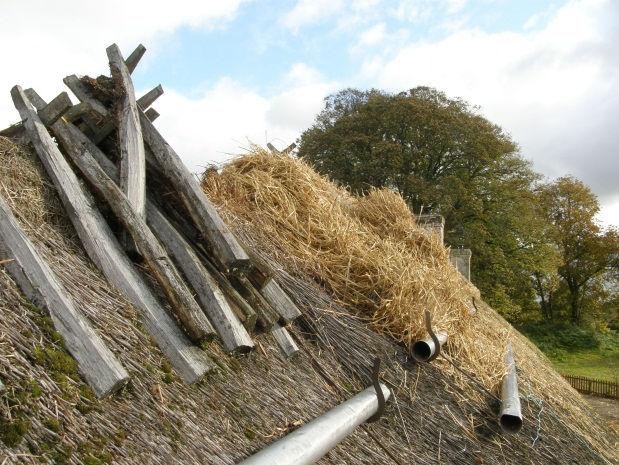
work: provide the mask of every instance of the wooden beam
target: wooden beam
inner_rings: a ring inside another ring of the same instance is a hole
[[[189,338],[194,342],[212,339],[215,335],[215,331],[195,300],[181,276],[164,249],[146,223],[145,219],[138,215],[127,198],[113,180],[108,177],[91,153],[80,141],[69,134],[68,140],[64,140],[62,144],[67,154],[92,186],[101,194],[117,217],[128,231],[149,268],[160,285],[170,304],[174,313],[181,322]]]
[[[129,376],[127,372],[93,329],[88,321],[75,307],[65,288],[60,283],[53,272],[21,229],[4,199],[0,196],[0,249],[3,257],[8,257],[14,260],[4,266],[28,298],[36,305],[47,309],[58,332],[63,337],[66,348],[76,360],[80,372],[98,397],[102,397],[112,394],[128,382]]]
[[[280,321],[286,324],[301,316],[301,312],[295,304],[274,279],[270,279],[266,283],[260,290],[260,293],[271,306],[280,315]]]
[[[153,104],[164,92],[160,83],[159,85],[149,91],[137,100],[137,103],[142,110],[145,110]]]
[[[85,114],[89,113],[93,109],[88,102],[80,102],[76,105],[74,105],[70,108],[62,115],[65,120],[69,122],[72,122],[80,117]]]
[[[274,154],[280,154],[280,151],[276,149],[274,145],[270,142],[266,144],[268,149]]]
[[[168,220],[156,205],[147,198],[146,213],[147,222],[152,231],[156,231],[158,238],[194,290],[197,298],[202,308],[209,318],[218,333],[225,351],[245,353],[250,351],[254,346],[250,336],[230,307],[218,285],[203,265],[192,247]],[[104,171],[117,184],[119,180],[119,170],[111,160],[99,149],[90,145],[88,149]]]
[[[137,100],[137,105],[145,111],[145,114],[152,123],[160,114],[152,108],[148,108],[157,98],[163,94],[163,89],[161,85],[159,85],[145,94]],[[115,121],[113,119],[109,119],[93,137],[93,141],[98,144],[104,140],[107,136],[113,132],[116,127]]]
[[[287,324],[301,315],[300,311],[296,305],[279,285],[274,278],[274,274],[270,264],[257,254],[252,251],[250,247],[244,247],[251,260],[252,265],[247,273],[247,277],[268,303],[280,316],[280,323]]]
[[[152,122],[156,120],[160,115],[153,107],[149,108],[145,111],[145,116]]]
[[[274,337],[279,346],[281,351],[286,358],[290,358],[294,356],[299,352],[299,348],[287,330],[279,325],[276,325],[271,331],[271,333]]]
[[[139,44],[133,52],[129,56],[125,61],[126,66],[129,72],[129,73],[133,73],[137,65],[145,53],[146,49],[142,44]]]
[[[200,232],[207,242],[223,271],[233,271],[239,269],[246,269],[249,265],[249,258],[232,233],[222,220],[214,206],[208,199],[196,179],[189,171],[180,158],[153,125],[151,121],[140,110],[140,122],[142,126],[144,139],[150,148],[162,172],[169,180],[177,191]]]
[[[202,263],[224,292],[232,308],[242,322],[245,329],[249,332],[253,332],[259,317],[250,304],[244,299],[223,274],[211,261],[202,248],[198,247],[193,249],[198,253]]]
[[[116,94],[122,96],[117,103],[117,113],[118,143],[120,154],[120,188],[138,216],[145,217],[145,178],[146,166],[144,145],[133,84],[129,71],[119,48],[116,44],[112,44],[106,49]]]
[[[39,117],[45,126],[50,126],[67,112],[73,105],[67,93],[63,91],[41,110]],[[30,98],[27,90],[26,95]]]
[[[14,99],[22,117],[26,119],[36,152],[52,180],[73,225],[88,255],[112,285],[118,289],[140,312],[145,328],[185,382],[192,383],[202,378],[214,366],[203,351],[193,346],[161,304],[125,254],[106,221],[101,214],[89,192],[85,189],[52,139],[29,106],[21,90],[17,88]],[[60,118],[51,128],[59,143],[70,142],[74,138],[87,147],[93,143],[75,126]]]
[[[64,78],[63,81],[70,89],[80,102],[85,102],[89,104],[93,111],[104,117],[108,117],[108,111],[103,104],[96,99],[85,86],[76,75],[71,75]]]
[[[225,351],[248,352],[255,346],[247,331],[233,312],[224,295],[197,256],[190,245],[152,202],[147,202],[147,217],[152,230],[157,232],[158,237],[185,277],[195,292],[197,298],[216,330],[222,342]]]
[[[230,280],[235,289],[237,290],[244,300],[248,302],[257,314],[258,321],[264,330],[271,330],[278,322],[279,316],[275,311],[248,279],[244,276],[236,275],[238,276],[231,276]]]

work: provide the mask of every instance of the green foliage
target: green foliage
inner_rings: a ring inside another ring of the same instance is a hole
[[[516,317],[522,307],[535,307],[535,294],[531,280],[531,269],[550,269],[555,259],[555,251],[540,240],[544,225],[535,200],[534,184],[539,179],[525,160],[520,157],[518,147],[502,129],[479,115],[476,109],[461,99],[451,99],[441,92],[427,87],[420,87],[398,94],[390,94],[375,90],[365,92],[349,89],[327,97],[325,109],[317,116],[315,124],[303,133],[300,140],[299,155],[309,162],[320,172],[350,187],[353,192],[362,195],[373,187],[394,189],[401,194],[415,212],[439,212],[446,220],[445,236],[448,245],[469,247],[473,250],[472,272],[473,280],[489,303],[509,317]]]
[[[594,219],[599,210],[598,200],[588,186],[573,177],[562,177],[551,183],[542,186],[539,190],[539,201],[542,213],[549,225],[545,231],[545,240],[558,251],[560,260],[555,273],[561,278],[551,287],[539,281],[537,289],[542,301],[542,309],[549,320],[556,317],[552,302],[564,297],[562,308],[569,308],[569,318],[573,324],[579,324],[588,319],[611,319],[612,308],[603,308],[610,298],[615,300],[615,315],[617,311],[616,299],[617,295],[616,289],[612,289],[612,282],[616,283],[619,266],[619,233],[613,229],[602,231]],[[537,277],[541,276],[547,284],[551,282],[548,271],[535,273]]]
[[[553,362],[555,366],[561,373],[613,380],[617,379],[617,366],[619,366],[619,332],[610,330],[600,331],[595,328],[545,322],[543,323],[521,325],[518,329],[531,339]]]

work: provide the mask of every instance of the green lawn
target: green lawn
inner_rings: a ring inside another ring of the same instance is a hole
[[[614,331],[598,332],[589,329],[541,323],[537,324],[531,324],[518,328],[529,338],[546,354],[561,373],[613,381],[619,381],[619,332]]]
[[[588,351],[583,352],[569,353],[558,360],[553,357],[550,357],[553,363],[560,373],[614,381],[619,381],[619,351],[610,352]]]

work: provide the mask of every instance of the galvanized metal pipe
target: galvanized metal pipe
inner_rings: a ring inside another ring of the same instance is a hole
[[[517,376],[515,363],[511,345],[509,343],[505,357],[505,361],[507,372],[503,379],[501,393],[501,407],[499,419],[501,427],[505,432],[516,433],[521,429],[523,423],[521,411],[521,406],[519,397]]]
[[[243,465],[307,465],[315,463],[340,442],[353,432],[357,426],[369,419],[378,410],[378,401],[375,387],[369,387],[350,399],[270,445],[238,464]],[[381,382],[380,386],[386,400],[390,395],[390,390]]]
[[[418,341],[413,344],[411,348],[411,354],[413,358],[417,361],[429,361],[436,352],[436,346],[434,342],[430,336],[428,338]],[[435,333],[441,347],[447,342],[448,336],[446,332],[440,331]]]

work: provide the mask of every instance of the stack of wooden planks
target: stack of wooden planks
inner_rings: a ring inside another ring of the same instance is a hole
[[[22,122],[2,131],[0,135],[20,136],[30,141],[53,183],[86,252],[112,286],[120,290],[139,311],[145,327],[179,374],[188,383],[194,383],[215,366],[201,347],[201,342],[217,339],[226,352],[245,353],[254,349],[253,333],[270,331],[287,358],[299,351],[285,326],[301,315],[299,309],[274,279],[268,264],[247,252],[223,221],[179,156],[152,123],[159,114],[150,106],[164,92],[160,85],[137,99],[131,75],[146,50],[141,44],[125,60],[116,44],[107,48],[111,77],[85,78],[70,75],[63,81],[79,101],[75,105],[65,91],[48,103],[32,89],[12,88],[11,95]],[[85,379],[99,396],[109,395],[127,383],[128,373],[96,334],[13,217],[10,209],[0,197],[0,260],[7,260],[7,269],[28,297],[47,309]],[[151,288],[136,264],[145,265],[161,291]]]

